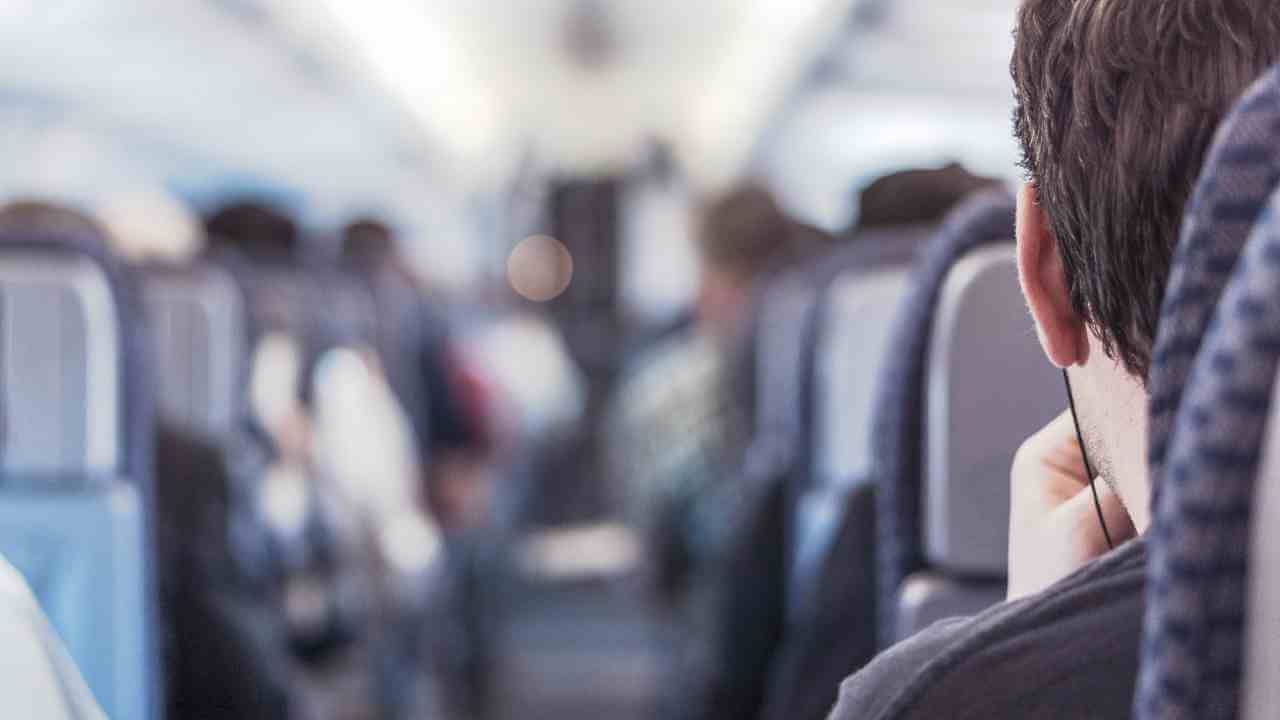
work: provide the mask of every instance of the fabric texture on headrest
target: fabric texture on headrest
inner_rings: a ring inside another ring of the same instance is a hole
[[[1211,316],[1227,280],[1254,225],[1280,179],[1280,144],[1275,142],[1280,123],[1280,69],[1273,69],[1255,83],[1220,126],[1196,187],[1188,203],[1163,300],[1147,387],[1150,395],[1148,439],[1149,477],[1153,484],[1152,507],[1157,507],[1162,490],[1165,459],[1185,386]]]
[[[1013,197],[1003,190],[979,194],[955,208],[925,251],[912,279],[910,291],[896,322],[875,407],[873,483],[877,486],[877,580],[879,627],[882,647],[892,643],[896,618],[896,592],[907,574],[923,566],[921,531],[922,416],[926,358],[938,294],[951,266],[968,251],[987,244],[1006,241],[1014,236],[1015,204]]]
[[[1198,355],[1194,358],[1168,450],[1163,489],[1154,510],[1150,549],[1142,672],[1135,707],[1135,716],[1149,720],[1172,718],[1221,719],[1236,718],[1243,656],[1243,631],[1251,515],[1255,485],[1280,355],[1280,192],[1273,197],[1248,242],[1217,307]]]

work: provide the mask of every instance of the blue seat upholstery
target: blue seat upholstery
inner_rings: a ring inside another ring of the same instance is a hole
[[[1272,70],[1256,83],[1222,126],[1188,207],[1165,298],[1148,383],[1150,394],[1149,466],[1153,492],[1143,658],[1134,715],[1143,718],[1236,718],[1239,703],[1249,519],[1260,446],[1280,342],[1275,328],[1277,249],[1275,241],[1275,198],[1267,205],[1280,180],[1280,151],[1275,140],[1280,113],[1280,71]]]
[[[48,720],[100,720],[106,717],[94,699],[76,667],[48,622],[26,582],[9,563],[0,559],[0,649],[0,690],[6,699],[6,713],[14,717]]]
[[[1199,353],[1195,356],[1168,447],[1153,517],[1144,660],[1136,710],[1144,718],[1232,718],[1238,715],[1243,656],[1250,532],[1255,491],[1280,355],[1280,197],[1277,193],[1248,242],[1214,312]],[[1275,636],[1277,627],[1250,628],[1250,636]]]
[[[150,521],[150,403],[143,382],[145,338],[136,322],[135,297],[121,284],[117,269],[84,247],[63,239],[5,237],[0,244],[0,354],[5,432],[0,467],[0,550],[26,576],[46,613],[84,674],[88,686],[111,717],[155,718],[158,662],[152,627],[155,613]]]
[[[1009,240],[1014,234],[1014,200],[1006,192],[998,191],[979,194],[956,207],[925,251],[912,279],[912,287],[897,316],[888,352],[889,359],[878,390],[874,412],[872,484],[876,487],[878,628],[881,646],[891,645],[897,638],[899,590],[908,575],[925,567],[922,515],[925,391],[928,351],[934,324],[934,312],[948,272],[961,257],[979,247]]]

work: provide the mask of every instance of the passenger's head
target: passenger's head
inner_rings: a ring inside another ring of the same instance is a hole
[[[828,242],[827,236],[819,230],[795,223],[782,211],[768,191],[757,185],[745,185],[717,198],[704,208],[697,229],[697,240],[703,266],[697,317],[701,326],[718,337],[727,338],[736,332],[742,310],[747,304],[752,285],[758,280],[815,253]]]
[[[1071,370],[1089,452],[1103,478],[1117,485],[1139,528],[1145,527],[1145,385],[1163,295],[1182,215],[1218,124],[1247,87],[1280,56],[1280,4],[1270,0],[1025,0],[1018,18],[1012,70],[1017,104],[1013,127],[1022,147],[1028,182],[1019,197],[1018,235],[1020,276],[1045,352],[1055,365]]]
[[[909,225],[930,225],[940,223],[948,212],[968,196],[978,191],[1000,186],[999,180],[974,175],[958,164],[953,163],[937,169],[910,169],[892,173],[878,178],[866,186],[859,194],[859,209],[856,230],[861,231]]]
[[[108,244],[107,233],[101,224],[89,214],[62,204],[32,199],[14,200],[0,207],[0,232],[27,232],[46,233],[61,236],[75,236],[101,245],[105,250]]]
[[[347,225],[342,231],[341,246],[341,257],[344,264],[359,270],[373,270],[395,260],[396,256],[395,233],[388,224],[373,218],[358,218]]]
[[[237,201],[222,207],[209,215],[205,222],[210,250],[232,249],[254,260],[281,263],[298,261],[300,239],[296,223],[285,212],[268,204],[256,201]]]

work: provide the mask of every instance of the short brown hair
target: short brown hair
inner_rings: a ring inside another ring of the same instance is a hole
[[[748,183],[716,198],[703,209],[698,228],[698,245],[703,258],[708,264],[730,272],[747,281],[794,263],[817,252],[831,238],[819,230],[795,222],[781,209],[768,190],[757,184]]]
[[[1014,129],[1022,147],[1024,169],[1035,186],[1059,248],[1074,309],[1087,320],[1109,356],[1118,359],[1131,374],[1146,379],[1160,308],[1183,210],[1193,188],[1217,126],[1240,95],[1280,55],[1280,3],[1275,0],[1026,0],[1019,12],[1011,67],[1016,95]]]

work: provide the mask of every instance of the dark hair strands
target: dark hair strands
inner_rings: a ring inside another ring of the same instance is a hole
[[[1280,57],[1280,2],[1269,0],[1026,0],[1019,12],[1012,69],[1015,88],[1014,130],[1023,148],[1021,167],[1036,187],[1061,254],[1073,306],[1087,321],[1108,355],[1118,360],[1134,375],[1145,379],[1165,284],[1183,210],[1217,126],[1226,111],[1255,78]]]

